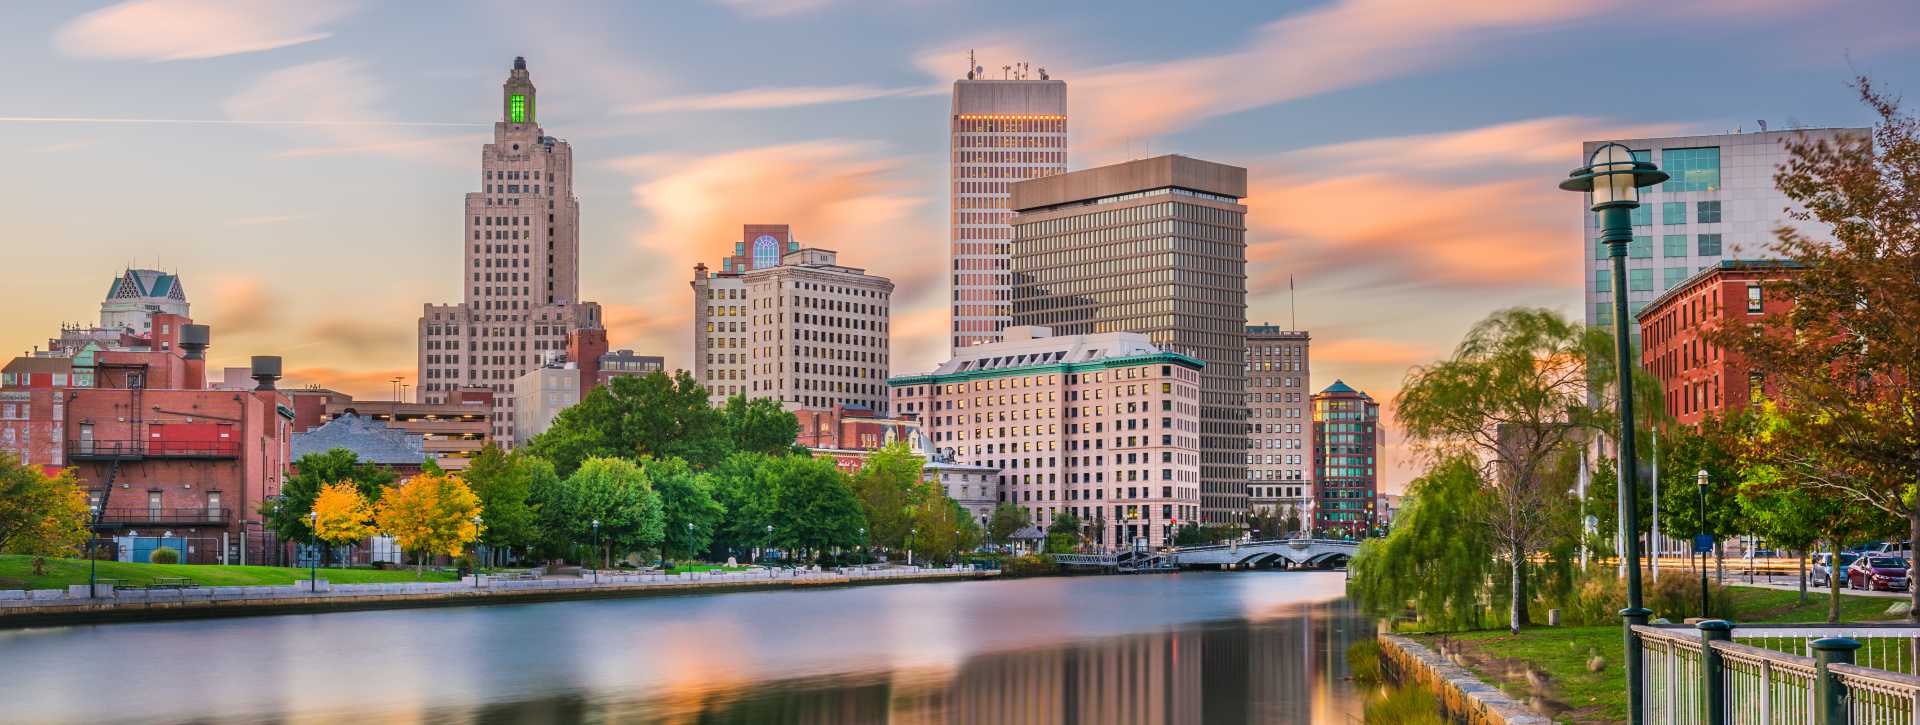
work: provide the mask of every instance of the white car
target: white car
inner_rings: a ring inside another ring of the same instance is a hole
[[[1814,556],[1810,569],[1810,582],[1813,587],[1830,587],[1833,576],[1830,561],[1833,555],[1828,553],[1821,553]],[[1856,552],[1841,552],[1839,569],[1843,572],[1861,555]]]

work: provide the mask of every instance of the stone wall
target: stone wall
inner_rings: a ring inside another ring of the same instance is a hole
[[[1377,636],[1389,667],[1402,683],[1421,686],[1436,694],[1449,714],[1472,725],[1549,725],[1552,720],[1535,712],[1498,689],[1481,681],[1466,669],[1453,664],[1428,648],[1406,637],[1384,633]]]

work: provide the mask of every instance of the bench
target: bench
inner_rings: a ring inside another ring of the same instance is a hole
[[[147,585],[147,589],[197,589],[200,585],[189,578],[183,577],[158,577]]]

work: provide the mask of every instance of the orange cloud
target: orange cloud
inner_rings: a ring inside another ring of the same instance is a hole
[[[412,368],[377,369],[371,370],[359,369],[347,370],[330,367],[302,367],[287,369],[279,387],[288,388],[314,386],[340,391],[359,399],[372,400],[390,400],[394,396],[392,379],[397,377],[410,384],[416,371]]]
[[[221,277],[213,281],[211,300],[193,295],[195,291],[189,288],[188,292],[193,303],[195,319],[210,326],[214,335],[246,336],[269,332],[278,324],[275,314],[281,302],[267,287],[261,278],[249,275]]]
[[[83,58],[164,61],[199,59],[262,51],[311,42],[329,37],[330,33],[319,30],[352,14],[354,3],[318,0],[283,5],[227,0],[132,0],[85,14],[57,31],[53,44],[66,55]]]
[[[1403,367],[1428,361],[1436,356],[1424,346],[1398,340],[1371,338],[1335,338],[1313,344],[1311,355],[1317,365],[1383,365]]]

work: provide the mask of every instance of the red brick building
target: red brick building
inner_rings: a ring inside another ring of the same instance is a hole
[[[1709,342],[1703,334],[1735,316],[1754,318],[1790,310],[1792,302],[1785,295],[1769,292],[1770,283],[1781,281],[1803,268],[1790,261],[1752,260],[1726,260],[1705,268],[1647,304],[1637,317],[1641,332],[1643,368],[1660,380],[1665,397],[1665,411],[1679,423],[1693,426],[1708,416],[1745,406],[1759,380],[1740,358]]]

